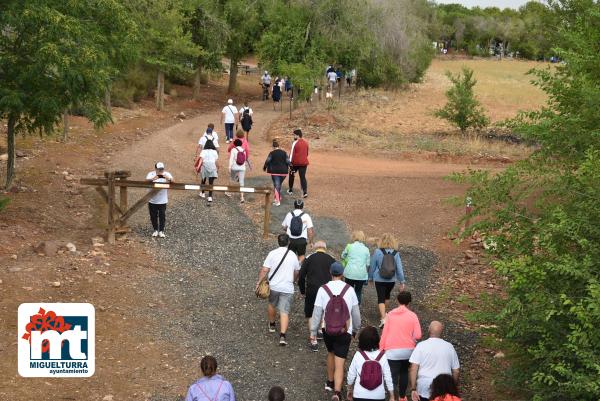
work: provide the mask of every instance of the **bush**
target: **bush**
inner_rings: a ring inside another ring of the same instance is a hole
[[[0,211],[1,211],[9,204],[10,200],[9,198],[5,197],[0,197]]]
[[[470,128],[481,129],[489,124],[489,118],[485,115],[482,107],[474,95],[473,88],[477,82],[473,77],[473,70],[463,66],[462,72],[455,75],[449,72],[445,72],[453,85],[446,93],[448,100],[447,104],[441,109],[435,110],[434,115],[439,118],[445,119],[460,129],[463,134]]]
[[[151,69],[145,68],[140,65],[134,65],[125,74],[114,82],[111,89],[111,102],[114,106],[121,107],[131,108],[134,102],[138,102],[148,96],[152,95],[156,85],[156,73]]]

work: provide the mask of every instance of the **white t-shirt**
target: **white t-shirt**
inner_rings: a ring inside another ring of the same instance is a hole
[[[209,149],[203,149],[200,154],[200,156],[203,160],[203,164],[206,165],[207,169],[213,171],[211,170],[216,170],[216,162],[218,159],[218,154],[215,150]]]
[[[202,148],[206,145],[207,140],[212,138],[213,142],[213,143],[218,150],[219,146],[218,139],[218,135],[214,130],[211,134],[207,134],[206,130],[200,138],[198,143]]]
[[[287,214],[282,223],[282,226],[287,229],[287,233],[290,238],[294,239],[303,238],[308,239],[308,229],[313,227],[313,223],[311,217],[305,212],[301,218],[303,223],[303,227],[301,235],[297,236],[292,236],[290,230],[290,226],[292,218],[292,215],[297,216],[304,212],[298,208]]]
[[[222,112],[225,116],[224,121],[226,124],[229,123],[235,123],[235,116],[238,112],[236,107],[233,105],[225,105],[227,106],[223,107]]]
[[[344,301],[346,302],[350,316],[348,328],[348,333],[352,335],[352,317],[351,312],[353,307],[358,304],[358,300],[355,291],[351,286],[344,295]],[[329,295],[327,293],[323,288],[319,288],[317,293],[315,302],[314,307],[321,307],[324,312],[323,317],[325,319],[326,307],[330,299]],[[337,280],[335,281],[331,281],[324,285],[328,286],[333,295],[339,295],[342,291],[346,284],[343,280]]]
[[[157,192],[149,201],[149,203],[156,204],[168,204],[168,189],[162,189]],[[172,176],[169,172],[165,171],[163,173],[164,178],[160,178],[153,182],[158,183],[164,183],[174,180]],[[146,175],[146,180],[153,180],[157,175],[156,171],[151,171]]]
[[[332,71],[327,74],[328,80],[331,82],[336,82],[337,80],[337,75],[336,73]]]
[[[459,362],[457,354],[452,344],[440,338],[430,338],[417,344],[408,362],[419,365],[417,380],[417,391],[420,396],[428,399],[430,395],[430,387],[434,378],[441,374],[451,374],[452,369],[459,369]]]
[[[253,114],[253,110],[249,107],[246,107],[244,106],[239,109],[240,118],[241,117],[246,109],[250,110],[249,111],[250,116],[254,115]]]
[[[355,398],[379,400],[386,399],[385,388],[387,388],[388,392],[393,391],[393,382],[389,365],[385,353],[379,361],[381,366],[383,375],[382,382],[378,387],[372,390],[369,390],[360,385],[360,376],[365,360],[361,353],[357,351],[353,358],[347,374],[347,379],[348,385],[354,385],[353,392],[353,397]],[[375,361],[380,351],[376,350],[377,351],[367,351],[365,352],[369,359]]]
[[[297,256],[293,251],[289,251],[279,269],[272,279],[269,282],[270,289],[278,292],[292,294],[294,293],[294,273],[300,270],[300,265]],[[270,252],[264,262],[263,266],[269,268],[269,272],[267,273],[267,277],[271,276],[281,261],[288,250],[288,247],[280,247]]]
[[[241,146],[232,148],[230,155],[229,164],[229,169],[233,171],[245,171],[246,169],[246,162],[242,165],[238,165],[237,162],[237,157],[239,152],[244,152],[244,149]]]

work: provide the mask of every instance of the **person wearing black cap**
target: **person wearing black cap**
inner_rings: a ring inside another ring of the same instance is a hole
[[[149,212],[151,221],[153,228],[153,232],[152,237],[156,237],[165,238],[166,208],[168,201],[168,189],[161,189],[156,192],[149,201]],[[157,162],[155,165],[155,170],[148,173],[145,180],[155,183],[168,183],[173,181],[173,177],[169,172],[165,171],[165,165],[161,162]]]
[[[357,296],[353,288],[343,281],[344,266],[339,262],[334,262],[330,268],[332,279],[318,290],[312,315],[311,326],[311,342],[316,340],[317,331],[321,325],[321,319],[324,318],[325,326],[323,332],[324,342],[328,352],[327,359],[327,378],[325,387],[326,391],[333,391],[332,401],[340,401],[344,374],[344,365],[349,351],[349,347],[353,336],[360,330],[361,319]],[[335,319],[327,316],[327,306],[334,296],[342,296],[348,309],[349,317],[346,330],[341,334],[334,335],[328,332],[328,322]]]
[[[309,146],[307,141],[303,139],[303,133],[299,128],[293,131],[294,140],[290,152],[290,159],[291,163],[289,175],[289,187],[288,194],[293,195],[293,190],[295,174],[298,173],[300,177],[300,183],[304,198],[308,197],[306,174],[309,163],[308,156],[309,150]]]
[[[301,263],[303,262],[306,252],[307,243],[312,244],[314,236],[314,231],[312,219],[308,214],[303,211],[304,202],[300,199],[294,201],[294,210],[288,213],[282,222],[282,226],[290,238],[290,242],[289,249],[296,253]]]

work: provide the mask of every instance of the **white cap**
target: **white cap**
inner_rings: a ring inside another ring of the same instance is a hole
[[[232,99],[228,99],[227,103],[228,101],[228,104],[233,104],[233,100]]]
[[[264,75],[268,75],[268,71],[265,70],[264,73]]]
[[[164,169],[165,167],[163,163],[162,162],[158,162],[155,164],[155,168],[158,169]]]

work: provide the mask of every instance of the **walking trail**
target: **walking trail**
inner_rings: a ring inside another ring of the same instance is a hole
[[[234,385],[239,401],[264,400],[271,385],[280,385],[286,389],[287,399],[313,401],[330,399],[324,390],[325,374],[325,350],[322,344],[318,353],[308,352],[306,323],[303,314],[303,301],[298,297],[294,303],[288,335],[289,347],[278,347],[278,337],[267,332],[266,303],[255,298],[253,291],[259,269],[268,251],[276,247],[273,237],[263,242],[260,229],[249,217],[253,203],[262,203],[262,197],[253,199],[241,209],[237,200],[217,195],[211,208],[192,191],[171,191],[167,217],[167,238],[160,241],[150,240],[145,209],[134,218],[134,229],[159,261],[171,266],[161,279],[145,283],[146,291],[159,299],[164,308],[156,310],[157,318],[163,322],[158,336],[178,350],[185,366],[181,367],[189,384],[199,376],[198,362],[204,354],[214,354],[219,362],[219,371]],[[328,152],[312,152],[309,173],[310,196],[306,201],[306,209],[315,219],[317,236],[326,240],[337,254],[348,239],[348,230],[369,222],[378,224],[364,228],[371,235],[377,235],[390,228],[401,237],[401,252],[409,289],[415,296],[414,307],[425,327],[432,318],[444,318],[420,305],[425,297],[429,274],[437,262],[436,254],[420,246],[435,245],[446,226],[440,223],[448,214],[438,200],[430,200],[428,213],[422,213],[423,201],[418,198],[423,185],[437,185],[442,191],[451,192],[453,188],[444,186],[441,177],[456,170],[457,166],[367,158],[359,160],[350,155]],[[221,146],[219,184],[227,182],[226,154],[219,112],[199,116],[163,130],[112,157],[112,167],[131,170],[133,179],[142,178],[159,159],[179,182],[195,182],[192,169],[194,153],[199,136],[210,122],[215,123]],[[266,140],[268,125],[282,113],[272,111],[270,102],[252,104],[255,123],[250,138],[250,158],[254,164],[249,184],[271,185],[260,169],[270,147]],[[467,365],[474,346],[474,336],[452,322],[448,322],[447,338],[456,345],[462,363]],[[378,322],[374,289],[369,285],[364,296],[363,324]],[[283,215],[291,209],[292,198],[285,196],[281,208],[274,208],[271,232],[276,234]],[[152,394],[152,400],[173,400],[173,394],[167,390]],[[291,139],[291,133],[282,133],[282,137]],[[376,216],[369,221],[366,212]],[[290,148],[286,139],[282,146]],[[391,185],[400,190],[390,191]]]

